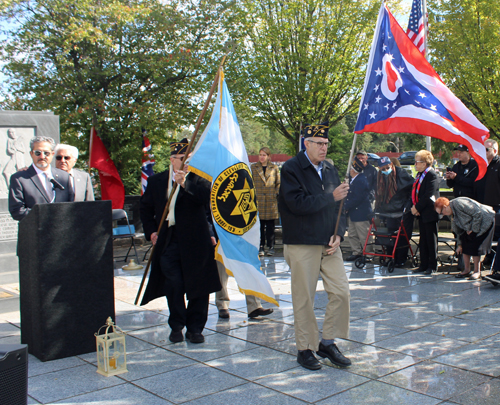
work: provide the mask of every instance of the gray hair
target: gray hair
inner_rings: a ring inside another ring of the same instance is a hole
[[[79,152],[78,148],[75,147],[70,145],[64,144],[58,144],[55,148],[55,152],[56,156],[57,154],[60,150],[67,150],[71,156],[75,158],[75,160],[78,159],[79,153]]]
[[[486,143],[490,143],[492,148],[494,148],[498,153],[498,142],[492,139],[489,139],[485,141],[485,145]]]
[[[56,144],[53,138],[44,136],[36,136],[30,140],[30,150],[33,151],[33,147],[35,143],[42,142],[46,142],[50,144],[50,147],[53,152],[54,149]]]

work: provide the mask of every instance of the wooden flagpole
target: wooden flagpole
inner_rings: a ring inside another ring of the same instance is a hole
[[[350,169],[351,167],[354,154],[354,150],[356,145],[357,139],[357,135],[355,132],[351,149],[349,160],[344,181],[346,182],[348,181]],[[340,218],[342,214],[343,204],[345,199],[341,199],[340,205],[334,233],[333,235],[337,235],[338,228],[339,226]]]
[[[199,117],[194,131],[192,135],[185,154],[181,163],[181,167],[184,167],[185,162],[188,157],[201,125],[211,100],[213,94],[218,84],[220,73],[224,65],[227,55],[226,53],[223,57],[214,79],[213,83],[203,109]],[[153,245],[146,267],[134,304],[137,305],[139,301],[145,281],[149,272],[156,245]],[[159,235],[168,214],[170,204],[177,187],[177,183],[175,181],[174,183],[167,202],[158,228],[157,235]]]

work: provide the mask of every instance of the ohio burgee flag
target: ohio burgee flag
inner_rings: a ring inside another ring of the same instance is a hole
[[[218,93],[211,118],[198,143],[189,162],[189,170],[212,182],[210,202],[214,226],[219,239],[216,249],[216,259],[224,265],[228,274],[234,276],[241,292],[256,296],[264,300],[278,305],[271,287],[266,277],[261,270],[258,253],[260,241],[260,225],[258,215],[255,189],[251,174],[248,158],[233,105],[221,70],[218,87]]]
[[[355,133],[372,132],[387,134],[397,132],[406,132],[429,136],[449,142],[467,145],[471,154],[479,165],[478,180],[483,177],[488,166],[484,142],[489,136],[489,131],[445,85],[429,63],[403,30],[386,7],[383,4],[380,10],[367,69],[363,93]]]

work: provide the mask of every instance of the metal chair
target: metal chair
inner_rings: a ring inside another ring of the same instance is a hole
[[[126,262],[130,253],[130,252],[133,247],[138,265],[140,262],[139,257],[137,252],[134,240],[135,234],[132,230],[128,218],[126,211],[122,209],[112,209],[112,217],[113,221],[117,220],[126,220],[127,225],[129,232],[122,234],[113,234],[113,240],[118,239],[130,238],[131,243],[126,255],[122,256],[114,256],[114,259],[124,258],[125,263]]]

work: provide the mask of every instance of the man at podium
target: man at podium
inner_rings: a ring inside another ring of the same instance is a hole
[[[9,211],[13,219],[20,221],[27,215],[35,204],[39,204],[57,202],[68,202],[73,201],[74,195],[69,176],[66,172],[50,166],[54,155],[55,142],[52,138],[43,136],[38,136],[30,140],[30,155],[33,161],[32,165],[26,170],[15,173],[10,177],[9,198]]]

